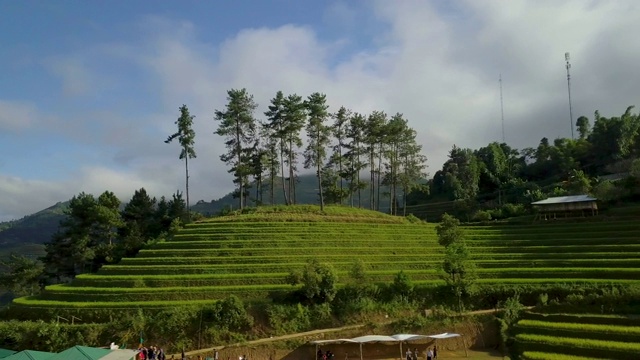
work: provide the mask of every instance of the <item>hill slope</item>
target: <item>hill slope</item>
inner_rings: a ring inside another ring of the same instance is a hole
[[[0,232],[0,255],[4,255],[12,252],[16,252],[27,255],[40,255],[43,250],[42,244],[50,240],[52,235],[57,231],[60,221],[65,218],[64,212],[68,207],[68,202],[60,202],[48,208],[14,221],[3,223],[3,228]]]
[[[96,274],[79,275],[71,284],[49,286],[40,297],[15,299],[17,305],[74,309],[89,307],[132,308],[147,306],[159,307],[190,303],[210,303],[232,294],[248,299],[264,299],[274,292],[293,289],[285,281],[290,270],[300,269],[309,260],[315,258],[334,265],[340,281],[344,281],[355,259],[362,259],[367,267],[367,276],[374,282],[389,282],[401,269],[417,284],[432,285],[439,284],[438,268],[442,260],[442,247],[438,245],[434,224],[408,224],[404,219],[371,211],[340,207],[329,207],[322,213],[317,206],[281,206],[253,209],[188,225],[170,241],[159,243],[142,250],[136,257],[123,259],[118,265],[106,265]],[[520,226],[486,226],[466,227],[468,245],[477,263],[480,284],[629,283],[640,283],[640,222],[561,223]]]

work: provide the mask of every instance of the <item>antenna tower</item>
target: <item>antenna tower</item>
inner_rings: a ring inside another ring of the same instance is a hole
[[[567,76],[568,89],[569,109],[570,116],[571,136],[574,140],[573,120],[572,112],[571,95],[570,74],[570,70],[571,66],[570,61],[570,56],[569,52],[566,52],[565,55],[566,64]]]
[[[499,77],[500,91],[500,97],[501,111],[502,131],[502,142],[505,143],[505,135],[504,118],[503,99],[502,82],[501,73]]]

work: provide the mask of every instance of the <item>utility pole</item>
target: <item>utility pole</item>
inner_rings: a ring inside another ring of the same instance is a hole
[[[570,74],[570,70],[571,66],[570,61],[570,56],[569,52],[566,52],[565,55],[566,64],[567,76],[568,91],[569,107],[570,118],[571,134],[571,138],[574,139],[573,120],[572,112],[571,95]]]
[[[501,73],[499,77],[500,91],[500,98],[501,110],[502,130],[502,142],[505,143],[506,143],[505,138],[505,132],[504,119],[503,100],[502,82]]]

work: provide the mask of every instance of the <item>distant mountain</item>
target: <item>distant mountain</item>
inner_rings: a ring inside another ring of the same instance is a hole
[[[18,252],[23,254],[36,255],[42,253],[43,249],[42,244],[47,241],[49,241],[58,228],[59,222],[66,217],[64,212],[68,207],[69,201],[65,202],[60,202],[48,208],[14,221],[0,223],[0,254],[7,254],[11,252]]]
[[[319,204],[319,201],[317,177],[313,174],[306,174],[298,176],[298,182],[296,188],[296,203],[301,204]],[[206,216],[214,215],[225,209],[234,209],[238,207],[239,200],[233,197],[233,193],[230,193],[219,199],[208,202],[201,200],[191,207],[192,211],[198,212]],[[274,199],[275,204],[284,204],[284,200],[281,177],[275,179]],[[368,208],[369,204],[369,189],[366,188],[361,191],[361,204],[363,208]],[[270,205],[270,189],[267,182],[264,189],[263,202]],[[255,187],[251,187],[248,204],[255,205],[256,193]],[[383,196],[381,203],[383,211],[389,209],[389,199]],[[357,193],[354,196],[354,205],[358,207],[358,198]],[[383,187],[382,192],[388,191],[387,187]],[[346,203],[350,203],[348,199]]]

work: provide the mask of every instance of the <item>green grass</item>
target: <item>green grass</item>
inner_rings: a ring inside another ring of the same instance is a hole
[[[598,358],[578,356],[551,353],[528,351],[523,353],[523,359],[528,360],[603,360],[603,358]]]
[[[402,269],[416,285],[442,285],[438,272],[442,259],[442,247],[438,245],[435,224],[410,224],[405,219],[367,210],[344,207],[329,207],[323,212],[316,206],[275,206],[235,212],[228,216],[209,219],[188,225],[169,241],[152,245],[140,251],[136,258],[125,258],[118,264],[105,266],[96,274],[79,275],[69,286],[49,286],[41,297],[42,301],[58,301],[71,308],[77,303],[100,303],[154,301],[202,300],[223,297],[233,293],[245,298],[268,297],[269,293],[294,289],[285,283],[285,277],[291,270],[300,269],[312,258],[331,263],[337,272],[339,283],[345,283],[355,258],[362,260],[367,268],[367,275],[372,282],[387,283]],[[483,285],[604,284],[640,284],[640,222],[630,221],[584,223],[550,222],[544,224],[464,226],[468,246],[478,266],[479,284]],[[24,306],[38,302],[30,299]],[[555,329],[568,332],[574,329]]]
[[[611,350],[628,352],[631,353],[640,353],[640,343],[633,343],[614,341],[609,341],[589,339],[572,338],[552,336],[531,334],[518,334],[515,339],[518,341],[538,344],[557,345],[568,347],[576,347],[584,349],[593,349],[611,351]]]

